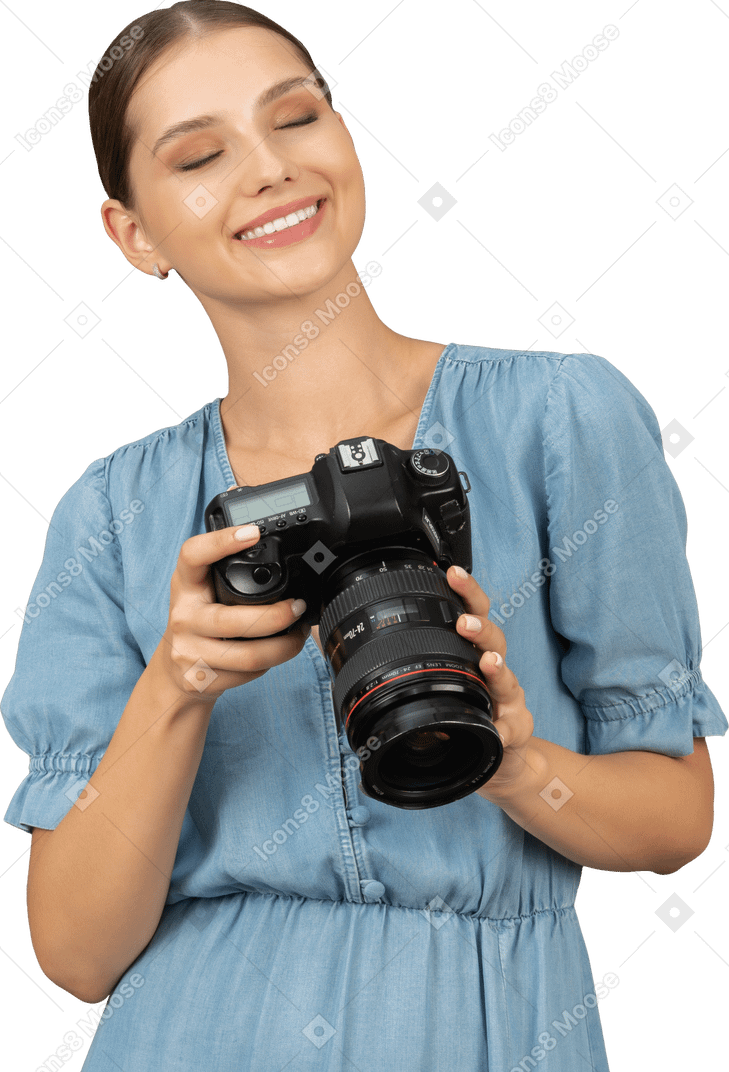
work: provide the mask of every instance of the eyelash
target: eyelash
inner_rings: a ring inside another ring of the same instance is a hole
[[[186,171],[196,169],[213,160],[221,154],[216,153],[206,158],[186,165],[178,166],[177,170]],[[306,125],[318,120],[319,116],[315,113],[311,113],[300,120],[275,129],[286,129],[292,127],[298,127]]]

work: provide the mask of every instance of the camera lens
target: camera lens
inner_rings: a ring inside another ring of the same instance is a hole
[[[367,795],[399,808],[418,809],[441,806],[473,793],[496,772],[504,750],[493,723],[490,697],[478,669],[480,651],[456,632],[454,621],[466,609],[431,556],[410,547],[390,546],[356,553],[328,577],[320,626],[320,640],[332,670],[334,706],[340,728],[344,724],[351,749],[360,757],[363,790]]]

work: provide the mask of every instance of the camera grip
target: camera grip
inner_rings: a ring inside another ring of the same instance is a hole
[[[277,601],[284,595],[283,570],[280,564],[271,553],[252,556],[247,552],[237,552],[213,564],[212,568],[214,585],[217,602],[227,606],[235,605],[246,606],[269,605]],[[296,621],[281,631],[266,635],[272,637],[283,637],[288,635],[298,627],[300,621]],[[237,640],[251,639],[250,637],[229,637],[220,639]]]
[[[215,590],[218,601],[226,605],[252,605],[275,602],[283,596],[286,588],[285,570],[274,548],[265,544],[247,551],[236,552],[213,564],[213,577]]]

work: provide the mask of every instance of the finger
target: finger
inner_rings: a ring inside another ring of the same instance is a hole
[[[221,604],[211,604],[199,616],[200,629],[205,629],[208,637],[232,638],[244,640],[255,637],[268,637],[295,623],[307,608],[305,603],[297,615],[294,611],[295,598],[290,598],[272,604],[226,607]]]
[[[498,653],[486,652],[481,659],[480,668],[487,681],[487,687],[492,700],[492,719],[504,747],[511,747],[517,749],[527,744],[534,732],[534,719],[526,704],[524,691],[519,685],[515,676],[502,662],[498,666],[494,660],[498,658]]]
[[[459,633],[465,638],[471,641],[481,652],[494,651],[504,656],[506,652],[506,643],[502,630],[487,618],[485,619],[469,614],[464,614],[457,619],[456,626]]]
[[[451,566],[446,573],[447,580],[452,588],[460,596],[468,611],[485,619],[488,615],[490,608],[490,601],[476,580],[459,566]]]
[[[184,651],[191,662],[201,659],[215,670],[222,671],[226,670],[241,673],[264,671],[289,660],[300,652],[309,634],[305,627],[299,627],[284,637],[262,638],[241,641],[204,638],[200,636],[199,642],[192,647],[186,644]]]
[[[447,579],[461,599],[469,613],[459,617],[456,624],[459,633],[476,645],[481,651],[493,650],[505,657],[507,648],[505,636],[500,628],[488,618],[490,600],[474,579],[459,567],[453,566],[447,572]]]
[[[489,694],[493,702],[500,704],[523,704],[525,700],[524,690],[520,686],[515,674],[505,663],[502,656],[498,652],[485,651],[479,662],[479,669],[485,678]]]
[[[244,548],[248,548],[260,540],[260,528],[253,526],[235,526],[190,537],[182,544],[178,558],[177,570],[183,582],[192,586],[204,584],[208,576],[208,567],[215,562]],[[236,537],[236,533],[243,533],[243,538]]]

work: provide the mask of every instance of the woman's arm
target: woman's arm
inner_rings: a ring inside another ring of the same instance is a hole
[[[165,906],[185,814],[200,763],[213,706],[226,689],[247,684],[300,652],[310,627],[282,636],[270,636],[293,624],[306,608],[290,599],[269,605],[230,607],[217,604],[209,573],[211,564],[258,541],[260,533],[256,526],[232,527],[191,537],[183,543],[171,583],[168,627],[130,695],[109,743],[81,796],[53,830],[33,829],[27,895],[31,939],[41,968],[52,981],[81,1000],[94,1003],[107,996],[154,936]]]
[[[482,792],[527,831],[578,864],[611,871],[653,871],[660,874],[671,874],[701,854],[709,843],[713,825],[713,774],[705,739],[696,737],[693,755],[676,757],[645,751],[632,751],[586,757],[547,740],[532,737],[527,747],[522,777],[507,789],[489,795],[487,783]],[[505,693],[513,690],[514,674],[503,666]],[[508,743],[510,729],[498,723]]]
[[[27,898],[32,943],[44,975],[83,1002],[95,1003],[109,995],[121,976],[152,939],[164,908],[186,808],[200,761],[212,708],[210,703],[183,697],[164,680],[154,656],[133,691],[104,756],[87,784],[88,805],[82,808],[72,807],[54,830],[33,828]]]
[[[603,870],[620,871],[650,870],[660,874],[672,873],[701,854],[709,843],[713,825],[713,775],[705,739],[696,737],[693,754],[676,758],[649,751],[628,751],[589,757],[533,735],[533,719],[525,704],[525,695],[513,672],[503,663],[497,668],[493,656],[484,654],[480,662],[494,706],[495,723],[504,741],[504,757],[497,773],[477,793],[501,807],[521,827],[572,861]],[[503,632],[487,618],[490,601],[473,577],[466,574],[463,579],[452,566],[447,577],[472,614],[480,616],[475,632],[464,628],[465,615],[457,620],[458,630],[484,652],[495,652],[503,659],[507,647]]]

